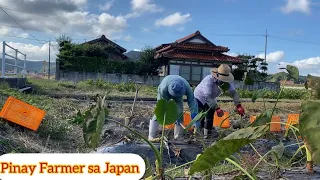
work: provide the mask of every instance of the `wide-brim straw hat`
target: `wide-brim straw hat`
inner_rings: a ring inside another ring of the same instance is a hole
[[[234,77],[231,72],[231,68],[227,65],[226,64],[222,64],[217,68],[211,68],[211,73],[213,76],[214,77],[219,80],[225,82],[232,82],[234,79]]]

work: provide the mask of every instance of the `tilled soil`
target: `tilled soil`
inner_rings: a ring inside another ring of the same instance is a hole
[[[155,159],[153,152],[148,145],[138,140],[139,139],[123,127],[110,121],[106,122],[103,142],[96,152],[103,153],[136,153],[147,159],[148,161],[153,163]],[[182,164],[195,159],[196,155],[203,151],[201,139],[201,135],[197,139],[197,141],[193,141],[190,134],[185,135],[185,141],[176,142],[171,140],[173,136],[173,130],[166,130],[166,134],[169,140],[168,146],[169,150],[165,148],[164,161],[164,165],[166,166]],[[145,102],[139,101],[136,105],[134,112],[134,117],[129,126],[146,137],[148,136],[148,129],[149,121],[153,115],[153,111],[155,107],[155,103],[149,102]],[[269,170],[261,169],[263,170],[258,172],[258,177],[262,179],[278,179],[282,177],[284,179],[304,179],[309,177],[303,171],[293,167],[292,170],[286,169],[286,171],[279,171],[278,174],[271,175]],[[116,120],[123,123],[125,118],[130,115],[132,103],[116,102],[110,102],[108,105],[110,109],[109,119]],[[275,139],[268,137],[256,141],[253,145],[262,156],[274,146],[278,145],[284,133],[274,133]],[[300,103],[281,103],[280,101],[274,114],[279,116],[284,123],[287,119],[288,114],[292,113],[294,114],[299,112]],[[243,103],[247,117],[243,120],[248,122],[251,115],[259,115],[264,109],[264,104],[260,102],[254,103]],[[241,154],[247,159],[247,163],[254,165],[260,158],[250,146],[246,146],[241,149]],[[238,171],[227,174],[215,175],[212,179],[231,179],[240,174]],[[292,146],[286,148],[283,156],[288,158],[292,157],[293,153],[298,149],[298,145]],[[223,110],[231,112],[234,108],[233,103],[221,103],[220,105]],[[284,145],[293,144],[295,140],[289,141],[283,140]],[[274,105],[274,103],[266,103],[266,108],[271,109]],[[230,118],[231,124],[240,117],[236,116]],[[215,139],[211,139],[205,142],[208,145],[215,141]],[[185,110],[189,110],[187,104],[185,104]],[[310,177],[310,179],[314,179],[317,175]],[[177,153],[177,149],[179,149],[178,156]],[[159,146],[156,142],[155,146]],[[295,175],[296,173],[300,175]]]

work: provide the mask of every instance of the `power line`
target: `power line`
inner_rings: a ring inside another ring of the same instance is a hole
[[[16,38],[25,39],[31,40],[38,41],[38,40],[30,38],[23,37],[11,35],[4,34],[0,34],[0,36],[4,36]],[[44,44],[42,41],[41,44]],[[41,40],[44,41],[46,40]]]
[[[8,25],[0,24],[0,26],[13,28],[20,29],[20,27],[11,25]],[[41,31],[36,29],[32,29],[24,28],[27,30],[31,30],[40,32],[44,32],[45,31]]]
[[[283,40],[295,42],[300,43],[309,44],[316,45],[320,45],[319,43],[308,42],[306,41],[295,40],[291,39],[278,36],[268,36],[271,38]]]
[[[62,17],[56,16],[47,15],[42,13],[37,13],[29,11],[27,11],[23,10],[10,7],[1,5],[0,8],[8,9],[9,10],[19,12],[27,13],[36,15],[40,15],[43,16],[57,18],[55,19],[67,20],[67,19]]]
[[[42,43],[44,43],[39,40],[25,29],[13,18],[1,7],[0,7],[5,14],[11,19],[22,29],[35,39],[40,42]]]

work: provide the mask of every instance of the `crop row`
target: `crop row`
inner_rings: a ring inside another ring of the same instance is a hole
[[[135,92],[135,84],[133,83],[124,83],[116,84],[100,80],[96,81],[90,80],[88,80],[81,83],[83,83],[91,86],[95,86],[99,88],[103,88],[112,90],[116,90],[122,92]],[[285,88],[280,95],[279,99],[306,99],[311,96],[310,95],[311,91],[304,89],[292,89],[288,88],[288,89]],[[251,98],[252,96],[256,91],[257,90],[244,90],[238,89],[241,98]],[[270,90],[265,93],[264,98],[269,99],[276,99],[279,93],[279,92]],[[157,87],[149,86],[143,86],[142,90],[145,91],[155,94],[157,93]],[[225,93],[223,96],[227,96]]]

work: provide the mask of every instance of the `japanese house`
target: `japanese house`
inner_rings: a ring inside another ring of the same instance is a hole
[[[125,53],[127,51],[126,49],[115,43],[110,40],[103,35],[100,38],[89,41],[84,43],[85,44],[98,44],[104,46],[113,46],[114,48],[114,50],[108,52],[110,59],[115,60],[127,60],[128,58],[127,56],[122,53]]]
[[[210,68],[217,67],[223,63],[231,66],[243,63],[241,59],[223,54],[231,50],[227,47],[215,45],[201,34],[200,31],[196,31],[196,32],[180,39],[179,39],[172,43],[162,44],[155,48],[156,52],[155,59],[157,60],[164,61],[164,66],[162,67],[162,71],[161,75],[164,76],[173,74],[182,76],[191,84],[196,84],[200,82],[206,75],[210,74]]]

